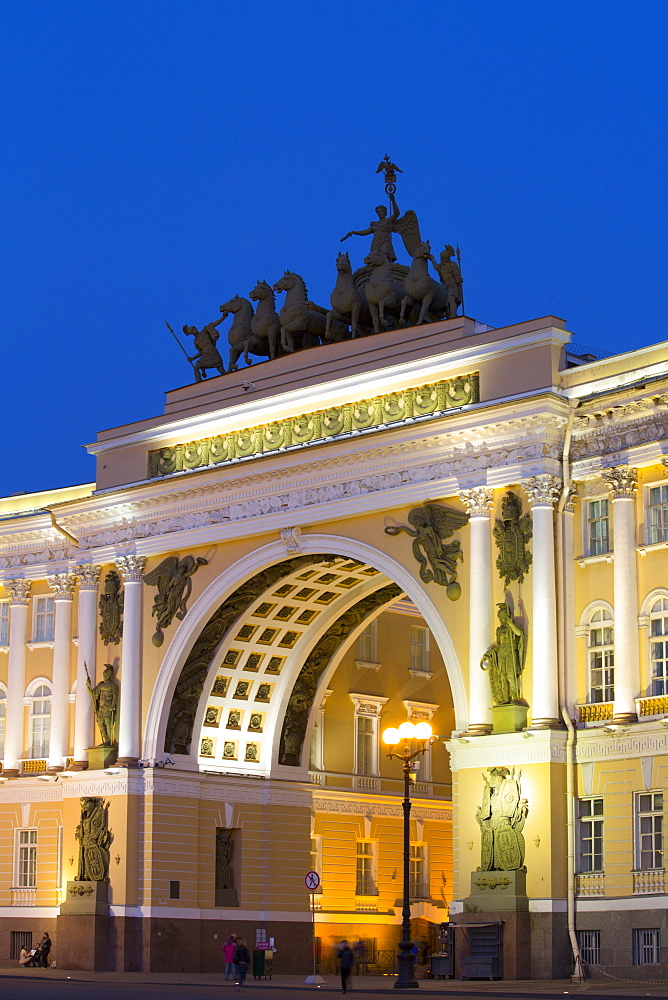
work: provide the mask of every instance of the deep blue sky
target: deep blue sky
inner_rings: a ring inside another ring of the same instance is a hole
[[[98,430],[160,413],[165,391],[190,381],[190,369],[163,325],[202,324],[219,316],[218,305],[236,292],[246,295],[259,277],[274,283],[287,267],[304,275],[312,298],[327,306],[340,235],[367,226],[383,189],[374,167],[387,151],[403,170],[397,191],[400,209],[414,208],[435,251],[446,241],[462,245],[467,313],[496,327],[552,312],[566,319],[578,342],[615,352],[665,339],[666,44],[667,0],[440,0],[436,2],[267,0],[245,3],[203,0],[6,0],[0,3],[0,175],[2,182],[0,388],[4,426],[0,495],[85,481],[93,477],[93,463],[81,448]],[[360,265],[369,240],[357,238],[344,245]]]

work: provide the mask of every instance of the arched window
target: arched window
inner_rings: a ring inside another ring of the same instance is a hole
[[[42,683],[32,692],[31,699],[30,724],[31,740],[30,754],[32,759],[41,759],[47,756],[49,744],[51,713],[51,689],[49,685]]]
[[[590,703],[611,702],[614,698],[614,632],[611,612],[606,608],[599,608],[592,613],[589,622],[589,673]]]
[[[4,758],[5,727],[6,723],[6,692],[3,686],[0,686],[0,760]]]
[[[650,648],[651,696],[662,696],[668,694],[668,597],[659,597],[652,605],[650,613]]]

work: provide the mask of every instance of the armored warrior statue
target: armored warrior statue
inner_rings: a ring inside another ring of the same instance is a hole
[[[521,702],[520,677],[524,668],[525,636],[522,627],[513,620],[509,605],[504,602],[497,605],[497,615],[500,623],[496,630],[496,642],[490,646],[481,659],[481,669],[489,671],[492,695],[495,705],[503,705]]]
[[[521,771],[512,771],[506,767],[492,767],[482,776],[485,784],[482,803],[476,812],[476,819],[481,829],[481,859],[480,870],[512,871],[522,869],[524,862],[525,844],[522,832],[528,811],[527,800],[521,797],[520,783]]]
[[[108,881],[109,861],[109,849],[112,839],[112,835],[108,828],[108,813],[109,803],[105,803],[101,798],[83,797],[81,801],[81,818],[75,832],[76,838],[79,842],[79,855],[77,881]]]
[[[462,287],[463,281],[459,266],[452,258],[455,253],[453,245],[446,245],[444,249],[440,254],[440,261],[436,262],[435,258],[431,255],[429,258],[440,277],[441,283],[445,285],[447,290],[446,318],[451,319],[457,316],[458,307],[463,304],[463,291]]]
[[[94,713],[102,741],[101,746],[110,747],[117,745],[116,728],[118,717],[119,693],[119,686],[113,678],[113,665],[105,664],[103,672],[103,680],[93,688],[87,672],[86,685],[93,702]]]
[[[202,381],[206,376],[207,369],[214,368],[221,374],[226,374],[223,360],[216,346],[219,334],[216,328],[226,317],[226,313],[217,320],[206,325],[200,330],[193,326],[184,325],[183,333],[194,337],[194,344],[197,350],[196,354],[187,358],[193,366],[196,381]]]

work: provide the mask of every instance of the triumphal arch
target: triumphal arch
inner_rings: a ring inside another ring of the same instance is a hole
[[[310,972],[313,915],[320,971],[331,970],[334,944],[344,937],[356,943],[360,969],[392,973],[401,923],[403,853],[402,774],[382,745],[382,731],[404,721],[429,722],[433,734],[411,775],[410,864],[411,933],[421,949],[437,950],[441,924],[455,925],[456,974],[551,978],[585,968],[627,970],[661,962],[660,936],[666,933],[662,835],[668,660],[658,647],[668,623],[665,583],[668,495],[663,479],[668,442],[668,348],[663,344],[610,359],[574,346],[563,321],[551,315],[495,329],[462,314],[462,278],[452,245],[434,258],[414,212],[397,209],[397,168],[387,157],[380,165],[390,204],[337,261],[330,310],[309,300],[304,277],[290,271],[220,305],[220,320],[175,334],[193,367],[185,385],[167,393],[163,414],[98,434],[96,483],[0,500],[0,708],[3,767],[0,784],[0,958],[7,960],[48,929],[59,965],[74,968],[213,971],[221,967],[220,947],[231,932],[244,935],[252,949],[273,951],[275,972]],[[373,243],[357,267],[350,260],[367,235]],[[303,880],[310,870],[322,880],[312,895]],[[487,936],[484,962],[475,951],[481,928]],[[220,338],[228,319],[229,360]]]

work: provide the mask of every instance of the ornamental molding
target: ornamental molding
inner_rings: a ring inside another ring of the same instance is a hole
[[[100,565],[88,564],[76,566],[74,569],[80,580],[80,591],[93,591],[97,592],[99,577],[102,568]]]
[[[613,500],[626,499],[633,500],[637,491],[638,485],[638,469],[622,465],[602,471],[601,475],[607,485]]]
[[[668,439],[668,413],[665,408],[667,404],[662,402],[660,410],[655,408],[649,415],[644,408],[640,417],[637,412],[633,414],[634,419],[630,419],[628,413],[621,412],[626,408],[616,407],[601,413],[589,414],[576,418],[571,447],[571,459],[575,462],[580,462],[597,457],[618,455],[643,445],[655,445]]]
[[[16,605],[27,605],[29,601],[31,581],[20,579],[15,579],[11,580],[6,580],[2,583],[10,595],[10,603]]]
[[[286,528],[281,530],[280,534],[281,540],[285,546],[287,555],[296,555],[301,554],[302,550],[301,529],[297,526]]]
[[[633,727],[614,728],[612,732],[604,733],[601,728],[594,731],[590,730],[578,733],[575,749],[575,757],[577,763],[623,759],[635,756],[649,756],[657,754],[665,754],[668,750],[668,731],[657,724],[639,731],[636,723]]]
[[[366,800],[362,801],[351,799],[325,799],[314,796],[313,801],[313,812],[345,814],[362,818],[367,817],[371,811],[374,817],[401,818],[403,814],[401,803],[387,803]],[[444,803],[442,807],[420,807],[417,800],[413,798],[411,804],[411,819],[422,821],[429,820],[452,821],[452,808],[450,803]]]
[[[213,510],[208,503],[203,509],[156,520],[138,521],[134,519],[122,527],[115,527],[84,535],[81,539],[82,546],[86,548],[121,544],[128,541],[281,513],[286,513],[334,501],[353,500],[367,495],[418,484],[450,480],[467,473],[476,473],[517,464],[559,459],[560,446],[536,443],[482,455],[454,459],[341,482],[293,490],[285,494],[264,495],[256,499],[230,504]],[[451,492],[456,493],[458,489],[453,484]]]
[[[143,577],[143,571],[146,561],[146,557],[135,555],[116,556],[115,564],[125,583],[136,582],[141,582]]]
[[[548,507],[553,508],[559,497],[562,486],[562,480],[550,474],[543,474],[531,477],[522,483],[522,487],[527,495],[532,509],[538,507]]]
[[[148,452],[148,477],[154,478],[207,467],[217,467],[243,459],[255,458],[338,439],[353,434],[374,432],[421,419],[439,417],[479,400],[479,380],[478,371],[434,383],[335,407],[191,442],[186,442]]]
[[[486,768],[498,766],[516,766],[537,763],[566,763],[566,734],[560,731],[546,730],[536,730],[529,739],[521,733],[453,739],[444,744],[450,755],[451,768],[452,772],[474,768]]]
[[[480,487],[471,489],[460,490],[459,495],[466,508],[470,518],[491,518],[491,510],[493,506],[493,491],[485,487]]]
[[[47,576],[47,581],[56,601],[61,600],[72,601],[77,578],[76,574],[72,573],[60,573]]]

